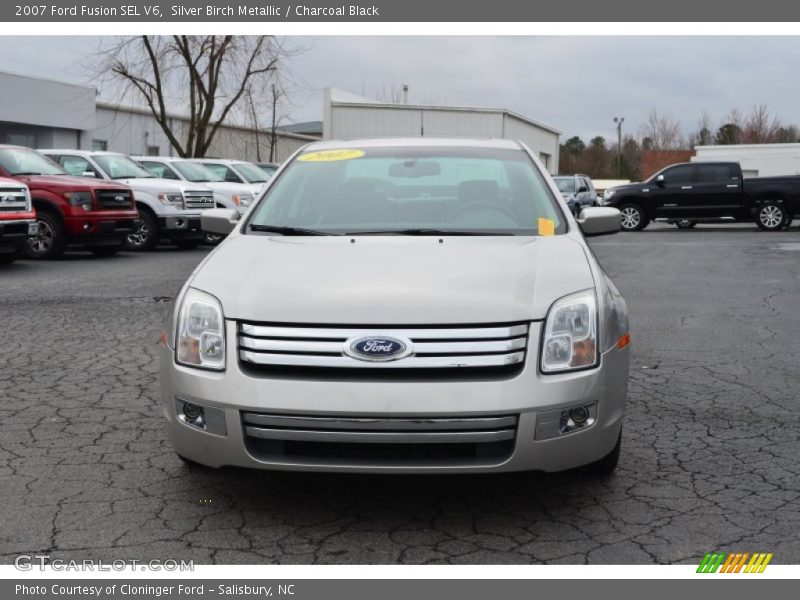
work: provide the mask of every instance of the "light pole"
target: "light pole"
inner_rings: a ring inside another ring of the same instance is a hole
[[[618,144],[617,171],[617,179],[621,179],[621,132],[622,124],[624,121],[624,117],[614,117],[613,121],[617,124]]]

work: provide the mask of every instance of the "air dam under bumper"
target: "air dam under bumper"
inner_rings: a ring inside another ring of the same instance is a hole
[[[236,324],[227,322],[227,370],[222,373],[175,365],[173,348],[161,347],[162,394],[167,425],[176,452],[185,458],[212,467],[230,466],[282,470],[403,473],[505,472],[531,470],[552,472],[574,468],[599,460],[613,449],[620,431],[627,389],[629,349],[612,349],[602,355],[599,367],[567,374],[541,375],[537,367],[541,323],[531,323],[526,361],[521,370],[507,377],[427,380],[423,379],[389,380],[278,377],[243,372],[237,355]],[[597,403],[596,421],[589,427],[546,440],[535,440],[537,418],[546,412],[593,403]],[[196,428],[178,419],[177,408],[184,401],[219,410],[225,435],[216,435]],[[339,446],[334,452],[318,451],[323,443]],[[426,434],[441,438],[428,445]],[[414,443],[395,444],[404,438]],[[386,432],[397,438],[387,439]]]

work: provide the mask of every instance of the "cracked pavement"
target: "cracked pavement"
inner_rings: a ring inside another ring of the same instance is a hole
[[[689,232],[658,224],[642,232],[592,239],[593,250],[628,300],[633,336],[631,378],[621,463],[615,477],[602,481],[580,473],[429,477],[284,473],[186,468],[173,453],[162,425],[157,378],[157,343],[168,302],[206,251],[160,250],[100,259],[76,251],[60,262],[20,262],[0,269],[0,309],[3,341],[0,362],[0,563],[11,563],[18,553],[45,553],[61,559],[192,559],[197,563],[494,563],[697,563],[708,550],[775,552],[774,563],[800,563],[800,465],[798,338],[799,329],[800,241],[797,229],[771,235],[746,226],[701,226]]]

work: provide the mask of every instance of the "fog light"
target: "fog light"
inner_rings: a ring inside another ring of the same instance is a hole
[[[183,412],[186,417],[191,420],[197,419],[203,415],[203,408],[188,402],[185,402],[183,406]]]
[[[561,409],[537,413],[536,419],[535,440],[542,440],[554,438],[573,433],[591,427],[597,420],[597,401]]]
[[[91,223],[87,223],[89,222],[83,224],[83,229],[87,231],[91,228]]]
[[[222,436],[226,436],[227,430],[224,410],[205,405],[201,405],[191,402],[179,397],[175,397],[175,408],[178,420],[189,426],[211,434]]]
[[[589,410],[584,406],[574,408],[569,411],[569,416],[575,424],[581,425],[587,421],[589,417]]]

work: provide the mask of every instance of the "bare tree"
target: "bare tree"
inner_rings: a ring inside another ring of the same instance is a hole
[[[200,157],[205,156],[221,126],[235,114],[247,114],[247,96],[256,97],[267,87],[288,57],[294,54],[275,36],[185,36],[142,36],[122,39],[101,53],[97,76],[109,78],[118,85],[121,96],[131,95],[151,112],[178,155],[185,157]],[[187,112],[186,124],[171,118],[173,112]],[[256,105],[250,103],[250,112],[256,111]]]
[[[649,114],[646,120],[640,127],[641,135],[649,141],[648,149],[659,151],[680,149],[685,144],[681,132],[680,122],[668,114],[660,114],[656,110],[652,110]]]
[[[777,118],[771,117],[767,106],[763,104],[759,104],[754,106],[749,114],[744,120],[742,128],[742,143],[759,144],[776,142],[780,131],[783,126]]]

